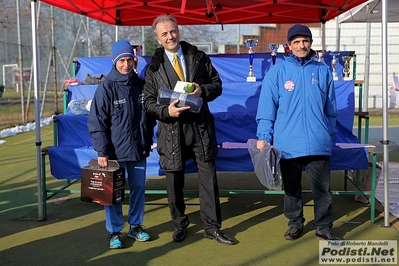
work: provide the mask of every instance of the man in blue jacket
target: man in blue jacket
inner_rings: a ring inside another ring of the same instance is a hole
[[[149,155],[152,143],[153,131],[155,120],[146,115],[143,99],[144,80],[140,79],[134,70],[134,52],[130,43],[125,40],[119,40],[112,45],[112,58],[113,66],[106,78],[97,88],[92,101],[88,122],[88,126],[94,149],[98,154],[98,163],[100,167],[107,167],[109,159],[117,160],[120,166],[125,168],[130,191],[129,202],[128,222],[130,226],[128,233],[128,237],[141,241],[148,241],[150,237],[142,225],[144,213],[145,197],[146,159]],[[106,215],[106,228],[109,233],[110,249],[122,248],[121,231],[123,229],[124,221],[122,210],[122,202],[112,206],[104,206]]]
[[[288,30],[288,43],[290,51],[284,62],[274,66],[266,74],[261,91],[256,119],[258,124],[257,133],[257,148],[262,149],[263,145],[272,145],[281,150],[282,156],[280,163],[285,194],[284,203],[284,213],[288,220],[288,229],[284,235],[285,239],[290,240],[297,239],[302,234],[304,224],[302,190],[301,183],[302,169],[305,165],[307,175],[314,198],[314,223],[317,237],[328,240],[339,240],[332,232],[332,226],[334,221],[330,185],[330,158],[333,138],[336,133],[336,127],[337,108],[332,74],[327,66],[314,60],[315,51],[311,50],[312,40],[312,33],[307,26],[296,24]]]

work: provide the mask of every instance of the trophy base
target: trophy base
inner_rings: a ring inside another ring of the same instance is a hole
[[[334,82],[335,81],[338,81],[339,80],[338,77],[333,77]]]
[[[246,81],[249,82],[256,82],[256,77],[247,77]]]
[[[345,81],[347,81],[354,80],[350,77],[343,77],[344,82]]]

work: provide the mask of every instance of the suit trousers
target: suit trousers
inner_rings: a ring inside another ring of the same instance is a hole
[[[330,161],[328,156],[306,156],[292,159],[281,159],[280,163],[285,193],[284,202],[284,214],[289,219],[288,224],[289,227],[295,226],[299,227],[303,226],[304,221],[303,208],[302,189],[301,182],[303,166],[305,166],[308,179],[313,196],[314,204],[314,226],[316,227],[317,233],[324,234],[330,231],[333,224],[334,218],[332,203],[332,196],[330,186]]]
[[[216,168],[214,159],[207,161],[202,161],[196,160],[196,156],[194,156],[194,161],[198,171],[199,181],[199,190],[200,212],[201,218],[203,222],[205,231],[221,227],[221,212],[219,196],[219,190],[217,180]],[[189,223],[188,217],[185,213],[186,207],[184,199],[185,172],[184,169],[180,171],[166,172],[166,182],[168,201],[172,220],[175,227],[187,227]]]

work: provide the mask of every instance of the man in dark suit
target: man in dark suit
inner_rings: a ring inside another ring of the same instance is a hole
[[[186,159],[193,158],[198,171],[200,184],[199,188],[200,210],[201,216],[204,226],[204,237],[211,239],[216,239],[217,242],[230,245],[236,243],[221,231],[221,214],[215,162],[215,158],[218,150],[215,133],[214,117],[209,110],[208,103],[222,94],[222,82],[217,72],[206,54],[187,42],[181,41],[177,21],[172,15],[161,15],[154,20],[153,26],[157,41],[162,46],[156,50],[146,70],[145,85],[145,105],[147,112],[158,120],[157,149],[160,156],[160,166],[166,173],[166,183],[170,212],[175,228],[173,235],[173,241],[180,242],[184,240],[189,222],[188,217],[185,213],[185,206],[183,189]],[[185,81],[194,84],[194,90],[191,94],[202,98],[203,103],[199,113],[190,112],[189,106],[177,107],[179,100],[174,100],[168,105],[162,105],[157,102],[158,93],[161,88],[173,90],[177,81]]]

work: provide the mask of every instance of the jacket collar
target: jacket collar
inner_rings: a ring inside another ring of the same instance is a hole
[[[159,70],[161,64],[165,63],[164,57],[165,49],[162,47],[158,48],[157,48],[153,56],[152,57],[151,62],[148,66],[150,70],[155,72],[155,71]],[[188,43],[184,41],[180,41],[182,52],[184,56],[192,56],[201,57],[201,56],[198,52],[197,54],[198,49],[197,47]]]
[[[133,69],[129,74],[121,74],[118,70],[117,72],[116,68],[114,64],[110,72],[108,73],[107,78],[107,79],[120,83],[129,84],[133,84],[137,82],[139,78],[138,77],[138,76]]]
[[[294,55],[292,51],[289,52],[288,57],[290,57],[297,61],[298,62],[302,65],[304,65],[309,61],[313,60],[313,59],[316,54],[316,52],[315,51],[311,49],[309,53],[306,57],[302,58],[300,58]]]

